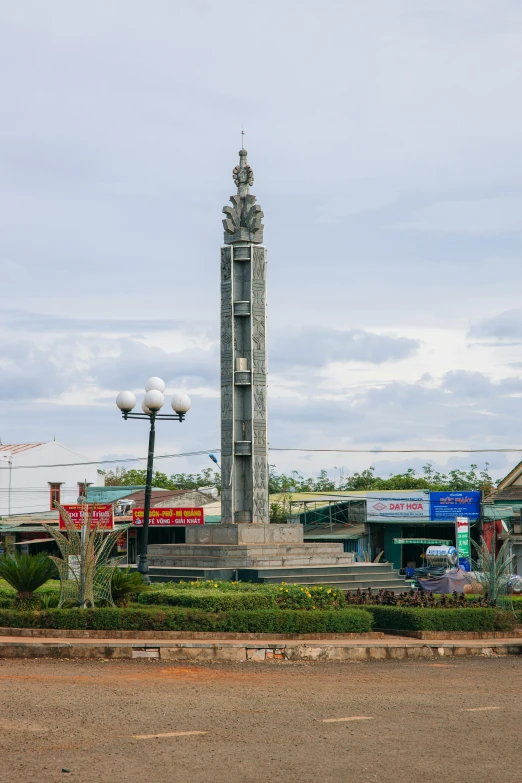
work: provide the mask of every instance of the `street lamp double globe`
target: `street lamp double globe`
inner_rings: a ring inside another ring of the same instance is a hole
[[[150,423],[149,444],[147,463],[147,472],[144,505],[144,514],[138,568],[146,582],[150,582],[148,575],[148,535],[155,441],[155,420],[160,419],[172,420],[182,422],[191,406],[189,395],[182,393],[177,393],[173,395],[171,402],[173,414],[160,414],[165,401],[164,395],[165,384],[161,378],[151,376],[145,385],[145,393],[142,405],[142,413],[133,413],[134,409],[137,403],[136,397],[131,391],[122,391],[117,395],[116,404],[121,411],[123,419],[148,419]]]
[[[124,419],[131,418],[149,418],[152,416],[155,418],[166,418],[182,422],[191,406],[191,402],[189,396],[183,393],[177,393],[173,395],[171,402],[171,406],[176,415],[158,415],[165,402],[164,394],[165,388],[165,382],[160,378],[156,377],[152,377],[145,383],[145,395],[142,404],[142,414],[138,413],[132,413],[137,403],[136,395],[129,391],[123,391],[118,394],[116,400],[116,404],[121,411]]]

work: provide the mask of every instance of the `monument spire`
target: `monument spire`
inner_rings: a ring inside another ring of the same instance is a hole
[[[263,240],[263,213],[250,189],[254,181],[253,172],[247,161],[247,152],[243,147],[239,152],[239,163],[233,170],[233,179],[238,192],[230,197],[231,206],[224,206],[224,246],[221,250],[221,411],[222,523],[227,524],[267,524],[269,520],[268,507],[268,478],[266,381],[266,250],[261,244]]]

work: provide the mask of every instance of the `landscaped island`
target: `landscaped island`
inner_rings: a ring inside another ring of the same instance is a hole
[[[240,633],[367,633],[375,630],[496,632],[513,630],[520,617],[520,601],[514,598],[516,611],[488,606],[485,598],[444,596],[437,598],[413,594],[398,596],[379,594],[345,594],[334,586],[270,585],[234,582],[173,582],[145,585],[137,573],[115,568],[112,580],[112,592],[114,604],[85,609],[70,605],[57,608],[60,586],[57,580],[47,580],[28,595],[28,590],[20,592],[4,580],[0,580],[0,627],[25,628],[155,631],[174,631]]]

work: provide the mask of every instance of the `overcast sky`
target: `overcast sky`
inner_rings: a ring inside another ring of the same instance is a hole
[[[213,449],[219,446],[219,248],[222,242],[221,210],[235,190],[230,173],[237,160],[242,124],[255,181],[253,190],[265,213],[265,242],[268,248],[269,438],[272,447],[384,449],[522,447],[522,104],[522,6],[518,0],[265,0],[261,3],[205,0],[92,0],[72,3],[67,0],[0,0],[0,286],[2,297],[0,356],[0,435],[4,443],[56,439],[93,459],[145,455],[146,423],[121,421],[113,399],[122,387],[138,391],[152,373],[190,394],[194,405],[184,424],[164,422],[158,427],[157,454]],[[360,469],[373,462],[383,472],[425,462],[427,457],[318,454],[272,452],[270,460],[281,470]],[[166,472],[207,468],[207,456],[161,463]],[[518,456],[489,455],[496,476],[505,473]],[[470,456],[433,458],[438,466],[469,465]]]

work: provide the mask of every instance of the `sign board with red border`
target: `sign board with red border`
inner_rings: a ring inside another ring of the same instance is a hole
[[[158,526],[187,525],[204,524],[204,515],[203,508],[157,508],[150,509],[149,515],[149,526]],[[144,517],[144,508],[133,508],[133,525],[138,526],[142,526]]]
[[[86,507],[82,504],[76,504],[74,505],[64,505],[63,508],[68,513],[77,529],[81,529],[85,516],[89,514],[92,508],[93,512],[91,526],[94,527],[97,523],[102,530],[114,530],[113,508],[112,504],[90,504]],[[64,518],[60,515],[59,530],[66,530],[67,528]]]

